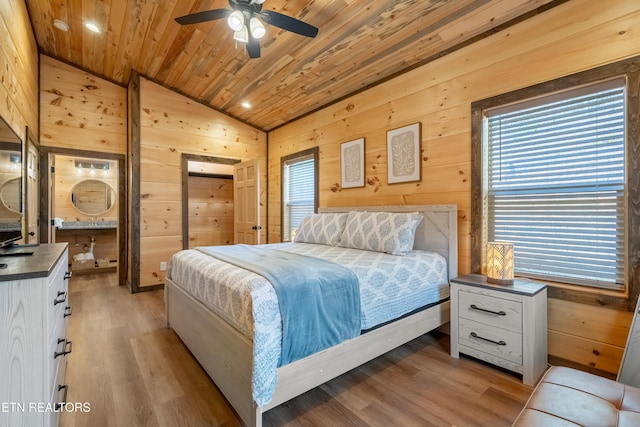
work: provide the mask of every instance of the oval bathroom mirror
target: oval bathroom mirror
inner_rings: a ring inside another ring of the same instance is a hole
[[[94,179],[89,179],[78,182],[72,189],[71,198],[73,206],[79,211],[84,214],[93,216],[103,214],[112,208],[115,202],[115,192],[111,186],[105,182]]]
[[[8,180],[2,187],[0,191],[0,198],[4,207],[10,211],[15,213],[20,214],[21,210],[21,178],[20,177]]]

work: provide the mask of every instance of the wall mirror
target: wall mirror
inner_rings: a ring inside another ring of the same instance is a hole
[[[0,197],[3,208],[0,212],[0,222],[4,223],[17,221],[21,221],[22,205],[22,143],[20,139],[6,123],[0,118]]]
[[[4,183],[0,189],[0,199],[4,207],[8,210],[14,213],[19,214],[21,213],[21,178],[17,177],[9,180]]]
[[[0,247],[11,243],[22,238],[22,212],[23,206],[22,173],[23,169],[22,160],[22,141],[18,135],[14,132],[4,119],[0,117]]]
[[[103,181],[95,179],[89,179],[78,182],[72,189],[71,198],[73,206],[80,212],[86,215],[94,216],[104,214],[112,208],[115,202],[115,191],[110,185]]]

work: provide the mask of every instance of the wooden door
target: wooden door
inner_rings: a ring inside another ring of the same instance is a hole
[[[39,153],[39,149],[33,144],[28,144],[27,159],[27,174],[26,179],[27,207],[28,211],[26,217],[26,233],[25,240],[27,244],[39,243],[38,217],[39,215],[39,169],[38,165]]]
[[[234,164],[234,242],[237,244],[241,243],[248,244],[260,244],[260,226],[259,222],[260,214],[259,200],[260,194],[260,181],[259,160],[248,161]]]

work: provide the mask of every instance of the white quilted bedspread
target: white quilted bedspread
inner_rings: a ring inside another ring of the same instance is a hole
[[[265,278],[254,273],[220,261],[196,249],[180,251],[172,258],[169,275],[173,282],[182,287],[254,342],[253,393],[257,405],[264,405],[270,401],[275,388],[277,363],[280,357],[281,331],[281,319],[275,290]],[[388,255],[384,253],[304,243],[282,243],[268,245],[268,247],[332,261],[352,269],[360,282],[362,330],[366,330],[399,317],[426,305],[437,302],[449,296],[446,259],[435,253],[414,250],[405,256]]]

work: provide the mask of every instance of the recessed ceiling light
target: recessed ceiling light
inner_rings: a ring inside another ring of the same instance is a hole
[[[65,22],[59,19],[54,19],[53,24],[56,28],[64,32],[70,31],[69,30],[69,25]]]
[[[100,33],[100,31],[99,27],[95,24],[91,22],[86,22],[88,23],[85,23],[86,28],[95,33]]]
[[[247,109],[251,108],[251,104],[247,101],[243,101],[241,104],[241,106],[245,108],[246,109]]]

